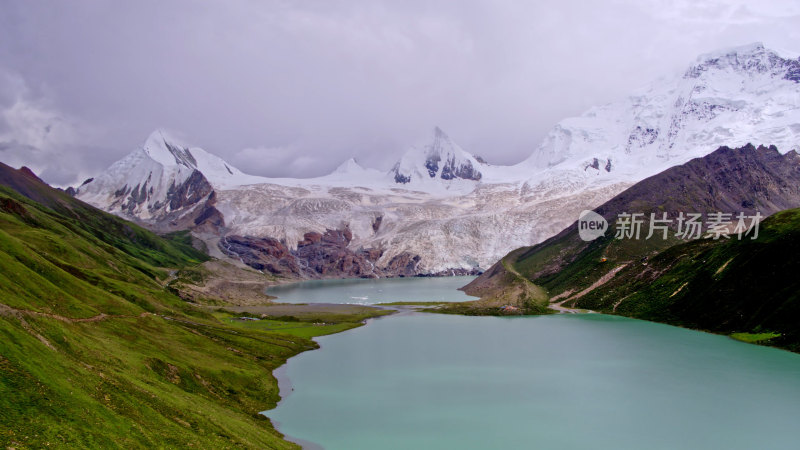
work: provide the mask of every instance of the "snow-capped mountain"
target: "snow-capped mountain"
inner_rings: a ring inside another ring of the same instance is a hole
[[[106,172],[88,181],[78,188],[76,195],[81,199],[114,213],[156,224],[158,222],[172,222],[176,226],[191,226],[196,224],[182,219],[205,213],[200,205],[212,207],[215,196],[215,188],[238,184],[251,178],[218,157],[199,148],[190,148],[160,129],[150,135],[142,146],[111,166]]]
[[[424,183],[430,180],[465,180],[480,181],[482,177],[480,169],[481,163],[474,157],[465,151],[448,137],[440,128],[436,127],[434,131],[432,142],[424,146],[412,148],[397,162],[391,171],[394,181],[401,184],[413,183],[417,184]]]
[[[186,146],[157,131],[144,145],[77,190],[78,197],[106,210],[168,229],[188,227],[223,234],[276,239],[293,251],[309,232],[323,234],[327,230],[346,230],[348,249],[369,251],[369,264],[385,267],[396,261],[413,261],[417,273],[433,273],[451,269],[485,268],[512,249],[539,242],[573,222],[580,211],[601,204],[635,182],[693,158],[706,155],[722,145],[739,147],[747,143],[774,145],[782,152],[800,148],[800,59],[785,58],[758,43],[701,56],[683,72],[661,79],[620,101],[592,108],[578,117],[564,119],[555,126],[529,158],[514,166],[488,165],[469,154],[437,127],[429,143],[409,149],[388,173],[362,167],[352,158],[328,175],[311,179],[272,179],[247,175],[204,150]]]
[[[758,43],[700,56],[684,73],[659,80],[618,102],[592,108],[580,116],[563,120],[554,127],[527,162],[537,168],[565,167],[573,168],[582,166],[608,178],[623,179],[640,179],[693,158],[705,155],[722,145],[737,147],[749,142],[773,144],[784,152],[800,147],[800,59],[785,58]]]

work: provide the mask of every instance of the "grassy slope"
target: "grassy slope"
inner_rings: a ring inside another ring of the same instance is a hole
[[[510,262],[511,258],[507,257],[498,262],[496,279],[481,292],[472,291],[468,293],[482,297],[478,300],[452,303],[445,303],[438,306],[425,309],[424,311],[449,314],[474,315],[537,315],[554,313],[554,311],[548,308],[548,295],[542,288],[536,285],[518,273]],[[489,292],[490,295],[484,296],[484,292]]]
[[[723,333],[748,333],[738,335],[742,340],[759,341],[800,352],[800,331],[797,326],[800,315],[800,258],[800,208],[776,213],[762,223],[760,237],[756,240],[700,240],[672,247],[660,253],[645,265],[641,263],[632,264],[621,271],[611,281],[571,303],[580,307]],[[780,335],[770,337],[769,333],[780,333]]]
[[[513,268],[536,284],[546,289],[551,296],[560,294],[567,290],[579,291],[588,287],[605,275],[614,267],[619,264],[651,257],[663,250],[681,242],[670,234],[669,238],[664,240],[660,236],[644,240],[650,222],[646,218],[642,229],[644,233],[641,239],[614,239],[614,225],[611,223],[612,230],[602,237],[588,243],[581,241],[576,232],[570,228],[569,233],[563,233],[550,240],[529,248],[517,258],[513,260]],[[547,266],[554,266],[553,261],[570,261],[569,264],[558,266],[559,271],[546,271]]]
[[[255,448],[296,448],[284,440],[258,412],[276,405],[279,389],[270,372],[292,355],[317,346],[308,337],[338,331],[358,324],[342,323],[291,330],[236,324],[194,308],[163,288],[169,272],[161,267],[178,268],[198,263],[205,257],[192,249],[181,235],[166,240],[134,225],[48,191],[57,201],[47,207],[0,187],[0,443],[5,447],[34,447],[55,446],[149,448],[190,446],[212,448],[240,446]]]

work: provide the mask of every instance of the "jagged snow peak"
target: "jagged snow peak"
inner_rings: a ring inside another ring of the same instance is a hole
[[[638,180],[694,158],[705,155],[722,145],[737,147],[750,142],[757,144],[774,144],[783,152],[800,148],[800,60],[783,57],[759,43],[702,55],[684,73],[655,82],[621,101],[592,108],[580,116],[562,120],[549,133],[527,162],[540,172],[544,169],[569,170],[575,179],[581,170],[601,180]]]
[[[395,182],[401,184],[411,183],[416,184],[424,184],[432,180],[461,180],[480,181],[482,177],[481,164],[475,157],[465,151],[439,128],[435,127],[431,142],[424,146],[415,147],[406,152],[393,168],[391,174]]]
[[[251,178],[216,156],[196,147],[190,148],[176,138],[161,130],[155,130],[143,144],[125,157],[113,164],[102,174],[78,188],[76,197],[112,212],[120,212],[146,220],[170,213],[183,202],[175,197],[179,194],[190,199],[194,195],[204,196],[211,192],[211,185],[218,187],[237,185]]]

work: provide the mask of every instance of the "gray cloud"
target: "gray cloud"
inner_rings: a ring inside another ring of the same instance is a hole
[[[658,76],[683,69],[698,53],[759,40],[770,46],[793,49],[800,40],[800,10],[794,1],[605,1],[516,2],[508,1],[310,1],[302,2],[231,0],[223,2],[170,1],[102,2],[36,2],[5,0],[0,15],[0,124],[1,159],[6,162],[35,165],[47,180],[59,184],[74,183],[102,169],[131,150],[157,127],[181,131],[189,141],[227,159],[247,172],[275,176],[312,176],[327,172],[352,155],[365,165],[387,169],[405,147],[426,136],[434,125],[441,126],[468,150],[496,163],[514,163],[528,156],[546,133],[561,117],[578,114],[592,105],[613,100]]]

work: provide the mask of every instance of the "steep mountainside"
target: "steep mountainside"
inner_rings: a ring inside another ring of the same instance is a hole
[[[99,240],[95,244],[108,247],[108,251],[117,251],[152,265],[162,267],[177,266],[208,259],[205,254],[178,240],[166,240],[141,227],[99,210],[89,205],[45,184],[28,169],[24,167],[17,170],[0,162],[0,185],[21,195],[46,208],[74,232]],[[4,213],[17,214],[19,219],[32,226],[37,226],[35,216],[26,214],[24,206],[9,195],[3,203]]]
[[[659,80],[621,101],[593,108],[582,115],[559,122],[530,157],[516,166],[496,166],[477,160],[437,128],[428,144],[409,149],[388,173],[363,168],[351,159],[327,176],[310,179],[270,179],[246,175],[203,150],[182,145],[161,133],[154,133],[144,146],[77,190],[78,197],[108,211],[164,229],[194,228],[201,232],[261,239],[275,239],[294,252],[306,234],[350,230],[349,252],[378,251],[382,256],[372,264],[384,270],[395,257],[406,254],[419,258],[418,273],[436,273],[451,270],[482,270],[514,248],[534,244],[568,225],[580,211],[599,205],[635,182],[708,153],[723,145],[735,147],[751,142],[773,144],[783,153],[797,148],[800,131],[800,60],[785,58],[758,43],[702,56],[679,75]]]
[[[139,219],[160,229],[182,229],[199,227],[214,229],[223,225],[223,219],[214,207],[216,200],[215,187],[237,180],[245,180],[246,176],[217,157],[197,148],[190,149],[161,131],[153,132],[142,146],[110,167],[106,172],[84,183],[77,191],[78,197],[87,202],[130,219]]]
[[[117,217],[94,208],[42,183],[31,172],[0,165],[0,425],[0,444],[4,448],[230,448],[300,448],[284,440],[260,413],[278,402],[278,383],[270,374],[290,356],[318,346],[307,337],[356,327],[369,313],[352,318],[353,322],[319,326],[297,322],[280,332],[236,325],[230,314],[198,308],[173,295],[165,286],[175,268],[191,269],[205,257],[177,236],[167,240]],[[326,317],[313,322],[334,322]],[[270,321],[272,327],[287,325]]]

